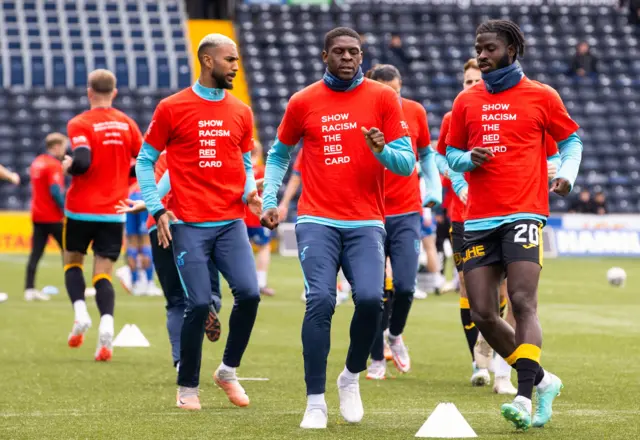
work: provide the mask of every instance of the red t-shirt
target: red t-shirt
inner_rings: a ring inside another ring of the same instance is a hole
[[[158,105],[144,140],[158,151],[167,150],[167,161],[171,179],[171,186],[175,199],[173,210],[178,219],[188,223],[234,220],[244,218],[244,204],[242,200],[246,178],[242,154],[253,150],[253,115],[250,108],[228,92],[221,101],[209,101],[197,95],[191,88],[187,88],[161,101]]]
[[[304,136],[304,154],[299,165],[303,188],[298,207],[298,216],[315,216],[337,220],[375,220],[384,221],[384,168],[368,147],[360,127],[376,127],[382,131],[387,143],[408,135],[401,106],[397,94],[387,86],[365,78],[364,82],[349,92],[337,92],[329,89],[321,80],[294,94],[290,100],[278,132],[278,139],[286,145],[293,146]]]
[[[470,150],[476,147],[491,148],[496,156],[489,161],[469,173],[469,193],[467,209],[467,219],[472,220],[522,213],[529,213],[549,216],[546,137],[550,135],[557,141],[565,140],[578,129],[578,125],[571,119],[560,97],[552,88],[524,77],[517,86],[497,94],[490,94],[481,82],[459,94],[453,105],[450,129],[445,143],[462,150]]]
[[[55,184],[59,185],[61,191],[64,192],[64,180],[61,161],[57,159],[49,154],[40,154],[33,162],[30,169],[30,177],[32,189],[31,218],[34,223],[56,223],[61,222],[64,216],[63,210],[60,208],[52,196],[50,191],[50,187]]]
[[[421,212],[422,206],[418,173],[415,169],[411,176],[401,176],[385,169],[385,216],[404,214],[414,212]],[[426,111],[422,105],[417,102],[402,98],[402,107],[409,129],[413,150],[418,160],[418,149],[428,148],[431,142]]]
[[[166,151],[163,151],[160,155],[155,165],[154,172],[156,183],[158,183],[161,179],[167,169],[167,164]],[[170,190],[161,201],[164,207],[168,210],[172,210],[172,191]],[[153,216],[148,214],[147,221],[147,229],[150,230],[156,224]]]
[[[546,137],[546,145],[545,143],[547,157],[550,157],[558,153],[559,151],[557,146],[557,142],[554,140],[552,136],[548,135]]]
[[[466,206],[454,192],[450,183],[448,184],[452,191],[448,191],[451,195],[449,205],[447,211],[449,218],[451,222],[463,222],[465,217],[464,216]],[[452,112],[447,112],[443,118],[441,125],[440,134],[437,146],[437,152],[446,157],[446,149],[447,145],[445,141],[449,131]],[[468,182],[468,173],[465,173],[464,177]],[[450,182],[446,177],[445,179]]]
[[[83,146],[91,149],[91,164],[86,173],[73,177],[66,199],[65,209],[72,213],[116,215],[114,205],[128,196],[131,160],[137,156],[142,143],[142,136],[136,123],[122,112],[114,108],[95,108],[74,117],[68,124],[67,128],[72,150]]]
[[[252,228],[257,228],[262,227],[260,221],[259,217],[258,217],[252,213],[249,207],[245,204],[245,223],[247,227]],[[265,173],[265,169],[264,165],[253,165],[254,176],[256,180],[263,178]],[[259,192],[260,196],[263,192]]]

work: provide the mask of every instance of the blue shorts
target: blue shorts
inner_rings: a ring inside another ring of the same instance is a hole
[[[146,235],[148,234],[147,223],[148,213],[146,210],[142,212],[135,214],[126,214],[126,236]],[[138,200],[142,200],[141,192],[136,192],[131,194],[129,198],[134,201]]]
[[[247,227],[247,231],[250,241],[259,246],[263,246],[269,244],[271,240],[271,232],[268,228],[260,227]]]

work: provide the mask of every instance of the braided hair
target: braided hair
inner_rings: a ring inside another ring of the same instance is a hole
[[[502,39],[507,45],[513,45],[515,50],[514,61],[516,60],[518,56],[522,57],[524,56],[525,42],[525,38],[523,33],[520,28],[516,23],[509,20],[489,20],[479,25],[476,31],[476,36],[485,33],[496,33],[498,37]]]

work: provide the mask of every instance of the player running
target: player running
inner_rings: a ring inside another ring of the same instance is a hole
[[[228,92],[238,69],[238,54],[235,42],[220,34],[209,34],[199,42],[198,59],[201,66],[201,76],[195,84],[161,101],[149,126],[136,168],[143,199],[157,223],[158,242],[166,249],[173,240],[173,253],[187,301],[181,335],[180,367],[177,380],[178,386],[177,407],[190,410],[202,409],[198,395],[203,334],[211,300],[211,268],[207,262],[211,259],[230,285],[234,298],[229,324],[229,334],[222,362],[214,374],[214,380],[235,406],[249,406],[249,398],[237,379],[236,372],[248,343],[256,317],[260,298],[254,259],[243,220],[245,203],[258,215],[263,204],[257,194],[250,154],[253,144],[253,115],[251,109]],[[161,202],[154,176],[153,166],[165,148],[171,184],[172,201],[168,211]]]
[[[149,232],[149,237],[152,250],[153,265],[155,269],[166,300],[166,324],[172,352],[173,367],[179,368],[180,352],[180,340],[186,305],[184,292],[174,260],[172,242],[166,249],[159,244],[157,228],[153,216],[147,216],[146,228]],[[211,302],[205,328],[205,334],[211,342],[215,342],[219,339],[221,332],[221,326],[218,316],[221,306],[221,300],[219,276],[212,259],[208,263],[212,289]],[[158,192],[164,206],[171,210],[172,194],[170,190],[170,180],[167,168],[166,150],[160,154],[155,165],[154,173],[158,188]],[[120,213],[135,214],[146,211],[146,206],[143,200],[136,200],[129,199],[120,201],[115,210]]]
[[[454,101],[449,132],[446,139],[448,165],[456,172],[469,172],[468,204],[465,222],[463,263],[465,283],[472,312],[472,318],[487,341],[511,365],[515,365],[518,375],[518,392],[513,403],[502,405],[502,415],[520,429],[544,426],[551,418],[553,401],[563,387],[560,379],[540,366],[542,335],[537,315],[537,290],[543,255],[541,230],[549,214],[546,139],[549,134],[557,143],[563,161],[550,189],[563,197],[569,193],[577,175],[581,158],[582,142],[576,133],[578,126],[569,116],[560,96],[551,88],[525,77],[517,60],[524,52],[524,35],[515,23],[505,20],[489,20],[477,28],[475,48],[484,83],[475,85],[460,94]],[[504,274],[509,278],[508,288],[517,325],[515,330],[499,317],[496,291]],[[532,392],[535,385],[537,393],[537,408],[532,420]]]
[[[271,253],[271,230],[261,226],[259,217],[252,213],[250,208],[246,205],[245,210],[245,221],[249,238],[257,246],[257,252],[255,258],[256,262],[258,283],[261,295],[267,296],[271,296],[275,295],[275,290],[267,286],[268,271],[270,263]],[[259,141],[254,140],[254,147],[251,153],[251,158],[255,180],[264,178],[264,166],[262,163],[263,152],[262,145]]]
[[[268,155],[265,178],[263,225],[273,230],[279,223],[276,195],[289,164],[291,150],[304,137],[301,171],[303,190],[299,203],[296,235],[307,295],[306,311],[302,329],[303,352],[308,401],[301,428],[323,429],[327,427],[327,408],[325,400],[326,369],[330,343],[331,320],[336,302],[336,277],[341,266],[352,287],[355,310],[351,325],[351,341],[345,367],[337,381],[342,416],[349,423],[360,422],[364,413],[359,387],[359,373],[367,368],[367,360],[381,317],[385,261],[384,250],[384,168],[406,176],[412,174],[415,164],[415,157],[398,97],[391,88],[365,78],[361,69],[362,55],[360,36],[353,29],[341,27],[330,31],[325,36],[323,60],[327,67],[323,80],[314,83],[291,97],[279,128],[277,138]]]
[[[38,264],[43,254],[50,235],[56,241],[62,250],[62,236],[65,198],[64,193],[64,176],[61,162],[65,155],[68,139],[60,133],[50,133],[45,139],[47,152],[36,157],[30,168],[30,176],[32,191],[31,214],[33,227],[32,244],[26,270],[26,276],[24,297],[26,301],[40,300],[45,301],[50,300],[49,296],[44,294],[35,288],[35,280]]]
[[[371,350],[372,361],[367,371],[367,379],[384,379],[386,375],[386,365],[383,339],[387,339],[394,363],[399,372],[408,373],[411,367],[410,357],[402,336],[413,300],[420,249],[421,227],[422,220],[421,213],[423,206],[432,207],[442,202],[442,186],[434,158],[434,153],[430,146],[431,142],[426,111],[421,104],[404,98],[400,98],[402,108],[408,127],[414,154],[419,162],[428,190],[425,198],[421,199],[419,176],[416,170],[408,177],[398,175],[389,170],[385,170],[385,241],[385,254],[390,261],[393,290],[385,288],[384,308],[382,322]],[[366,77],[391,87],[400,96],[402,85],[401,75],[397,68],[391,65],[377,65],[367,72]],[[388,332],[384,332],[388,320]]]
[[[94,266],[92,283],[96,290],[96,301],[101,317],[95,360],[108,361],[112,356],[112,343],[114,331],[114,310],[115,294],[111,280],[112,269],[121,252],[123,233],[124,215],[115,213],[114,205],[128,195],[128,180],[132,171],[129,160],[138,154],[142,140],[140,131],[134,120],[111,106],[117,92],[115,75],[108,70],[98,69],[88,75],[88,94],[90,109],[69,121],[67,129],[74,158],[67,157],[63,162],[63,170],[73,177],[66,199],[63,237],[65,284],[75,312],[74,326],[68,340],[69,347],[79,347],[83,342],[85,333],[92,323],[85,302],[85,282],[83,274],[84,259],[90,242],[94,252]]]

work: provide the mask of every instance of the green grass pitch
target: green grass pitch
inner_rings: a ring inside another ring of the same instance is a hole
[[[214,345],[205,340],[201,382],[202,412],[189,414],[175,407],[175,379],[165,325],[164,298],[131,298],[116,285],[116,332],[126,323],[136,323],[151,343],[151,348],[115,348],[113,361],[102,365],[93,361],[99,319],[93,299],[87,300],[94,323],[81,349],[69,349],[65,342],[74,317],[65,292],[59,258],[49,257],[42,261],[37,286],[56,285],[62,291],[48,303],[26,303],[22,298],[25,256],[0,256],[0,290],[10,294],[9,301],[0,305],[0,439],[201,439],[411,439],[439,402],[454,402],[481,439],[640,439],[640,260],[579,259],[546,261],[540,288],[539,312],[544,331],[543,364],[563,379],[566,388],[556,402],[554,418],[548,427],[518,435],[499,415],[499,406],[509,399],[491,394],[491,388],[473,389],[469,383],[471,366],[459,318],[458,296],[451,294],[414,302],[405,336],[412,358],[412,373],[381,382],[360,381],[366,416],[360,425],[350,426],[341,421],[335,381],[344,364],[353,304],[339,306],[333,318],[332,351],[329,359],[327,393],[330,426],[323,432],[306,432],[298,429],[305,405],[300,333],[304,307],[299,298],[303,283],[297,260],[275,257],[269,279],[278,296],[263,299],[252,338],[238,375],[270,379],[243,383],[252,401],[249,409],[234,408],[212,382],[211,374],[221,360],[232,298],[226,289],[223,295],[223,339]],[[607,286],[606,269],[615,265],[624,267],[630,277],[624,289]]]

